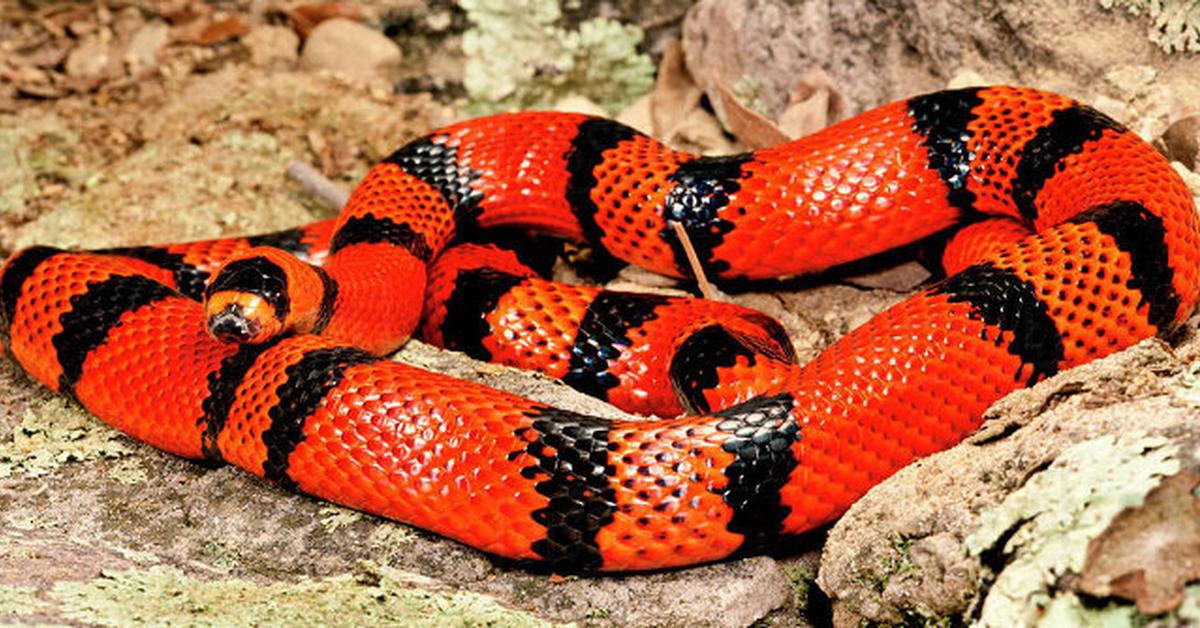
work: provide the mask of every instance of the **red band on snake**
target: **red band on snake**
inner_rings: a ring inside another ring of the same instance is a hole
[[[133,437],[182,456],[226,461],[291,489],[419,526],[500,556],[546,562],[557,571],[640,570],[712,561],[832,521],[871,487],[917,457],[954,445],[979,426],[985,408],[1012,390],[1170,330],[1195,309],[1200,252],[1195,205],[1181,178],[1150,146],[1107,117],[1067,98],[1023,88],[991,87],[936,93],[881,107],[798,141],[737,156],[711,158],[680,153],[615,122],[571,114],[522,112],[459,123],[406,145],[368,173],[337,220],[263,237],[86,252],[34,247],[11,257],[0,277],[0,333],[6,353],[30,375]],[[792,349],[777,322],[736,306],[555,284],[540,278],[512,252],[478,245],[446,249],[455,239],[505,225],[590,243],[619,258],[673,276],[689,274],[671,222],[682,223],[708,275],[719,280],[785,277],[809,273],[936,235],[947,238],[943,259],[949,276],[882,313],[803,366],[792,365]],[[673,418],[631,421],[581,415],[377,357],[399,346],[418,327],[425,338],[482,357],[542,370],[622,407]]]

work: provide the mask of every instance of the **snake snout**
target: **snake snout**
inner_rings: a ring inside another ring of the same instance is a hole
[[[246,317],[240,305],[236,304],[230,304],[224,309],[208,318],[208,329],[213,336],[226,342],[245,343],[255,338],[260,333],[260,325],[258,321]]]

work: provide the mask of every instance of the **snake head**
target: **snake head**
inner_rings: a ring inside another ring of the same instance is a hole
[[[246,344],[259,344],[279,335],[283,332],[283,323],[274,307],[265,299],[253,293],[225,291],[214,294],[206,299],[206,317],[208,330],[214,337],[227,342]]]
[[[282,334],[286,329],[290,310],[289,283],[285,270],[268,256],[257,254],[251,248],[250,254],[237,257],[226,262],[207,285],[203,296],[208,329],[216,338],[229,342],[252,344],[264,342]]]

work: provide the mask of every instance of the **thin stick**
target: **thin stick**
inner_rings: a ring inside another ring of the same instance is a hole
[[[704,298],[712,300],[718,300],[718,296],[713,285],[709,282],[688,234],[683,225],[679,222],[668,220],[671,226],[684,249],[687,258],[694,277],[697,282],[700,291]]]
[[[290,164],[286,170],[286,175],[301,185],[306,191],[327,203],[335,209],[341,209],[349,198],[349,192],[337,185],[307,163],[296,161]]]

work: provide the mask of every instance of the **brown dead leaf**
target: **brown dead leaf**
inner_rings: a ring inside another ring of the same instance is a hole
[[[193,43],[206,46],[239,37],[249,32],[249,25],[238,16],[234,15],[209,22],[200,30]]]
[[[1182,472],[1166,479],[1147,495],[1142,506],[1127,509],[1118,514],[1105,531],[1090,542],[1084,569],[1079,580],[1079,590],[1095,596],[1115,596],[1135,601],[1140,612],[1147,614],[1158,614],[1175,610],[1183,601],[1185,584],[1200,578],[1200,502],[1192,492],[1200,482],[1200,473]]]
[[[672,135],[663,139],[667,144],[679,150],[710,155],[724,155],[738,152],[744,148],[728,139],[716,117],[701,108],[695,108],[690,115],[678,125]]]
[[[644,95],[629,105],[616,116],[616,120],[647,135],[653,136],[663,140],[662,136],[656,134],[654,127],[651,102],[653,97],[652,93]]]
[[[783,143],[793,139],[773,122],[744,104],[722,80],[718,71],[714,67],[713,76],[713,83],[721,102],[721,107],[725,115],[725,122],[732,134],[751,149],[758,149]]]
[[[650,108],[653,126],[653,136],[658,137],[667,137],[673,134],[678,126],[696,109],[700,106],[702,92],[687,69],[682,47],[678,39],[672,39],[667,42],[654,87],[650,95]]]
[[[320,4],[305,4],[290,8],[284,12],[292,22],[295,29],[302,39],[306,39],[317,25],[326,20],[339,17],[359,21],[363,19],[362,9],[358,5],[347,2],[329,2]]]
[[[68,37],[68,26],[74,23],[89,22],[94,23],[97,18],[92,6],[85,4],[64,3],[57,5],[52,4],[39,11],[32,19],[57,38]]]
[[[8,61],[14,65],[19,66],[31,66],[45,68],[51,68],[61,63],[66,57],[70,49],[63,39],[54,42],[50,42],[43,46],[35,49],[26,55],[13,55]]]
[[[819,66],[813,65],[805,72],[789,96],[789,104],[778,120],[778,127],[791,138],[803,137],[826,127],[841,118],[844,111],[844,99],[836,89],[831,78]]]
[[[173,25],[178,26],[193,22],[211,13],[211,8],[203,2],[195,0],[158,0],[154,5],[154,11]]]

